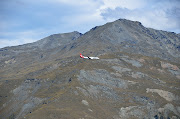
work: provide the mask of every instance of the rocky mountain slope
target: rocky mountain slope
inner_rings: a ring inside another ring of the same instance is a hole
[[[180,49],[180,36],[177,34],[145,27],[139,22],[120,19],[116,21],[92,28],[89,32],[83,34],[76,32],[52,35],[36,42],[19,46],[9,47],[0,49],[0,118],[21,118],[28,118],[37,119],[41,118],[54,119],[75,119],[112,119],[153,118],[157,119],[162,118],[180,118]],[[101,60],[86,60],[79,58],[79,53],[90,56],[98,56]]]

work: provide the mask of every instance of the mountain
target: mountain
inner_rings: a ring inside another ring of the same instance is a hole
[[[0,118],[8,118],[12,119],[27,118],[37,119],[42,118],[47,119],[51,118],[74,119],[87,119],[110,119],[155,118],[180,118],[180,96],[179,92],[180,88],[180,38],[179,34],[144,27],[140,22],[120,19],[113,22],[100,26],[96,26],[84,34],[75,31],[70,33],[56,34],[50,36],[33,43],[10,47],[0,48]],[[79,57],[79,53],[90,56],[98,56],[101,60],[84,60]]]

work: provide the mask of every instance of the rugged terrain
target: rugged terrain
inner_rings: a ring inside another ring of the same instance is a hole
[[[26,118],[37,119],[41,118],[48,119],[75,119],[118,119],[147,118],[164,119],[171,118],[173,119],[180,118],[180,42],[180,35],[175,33],[167,32],[144,27],[140,22],[120,19],[116,21],[92,28],[91,30],[84,34],[75,31],[70,33],[58,34],[52,35],[36,42],[19,46],[0,48],[0,118]],[[79,53],[90,56],[98,56],[101,60],[84,60],[79,57]]]

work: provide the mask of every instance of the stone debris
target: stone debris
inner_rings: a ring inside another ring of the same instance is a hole
[[[160,69],[156,69],[161,73],[165,73],[165,71]]]
[[[100,93],[100,91],[97,86],[89,85],[88,88],[88,92],[92,95],[96,97],[97,97],[98,93]]]
[[[99,62],[103,62],[101,61],[106,62],[109,64],[114,64],[112,65],[117,64],[118,64],[118,65],[122,63],[122,61],[118,59],[100,59]]]
[[[145,112],[142,111],[141,106],[130,106],[128,107],[122,107],[119,112],[119,117],[124,119],[127,118],[125,119],[129,118],[133,118],[134,117],[139,118],[143,118],[143,115],[145,115]]]
[[[87,106],[90,104],[85,100],[82,100],[82,103]]]
[[[128,63],[132,64],[131,65],[139,68],[140,67],[144,65],[142,64],[138,61],[133,59],[123,58],[122,59]]]
[[[148,76],[143,73],[139,72],[132,72],[132,75],[131,76],[136,79],[142,78],[146,76]]]
[[[53,64],[53,65],[49,67],[49,70],[53,70],[59,68],[57,67],[62,66],[60,64],[56,63],[57,64]]]
[[[85,96],[89,96],[88,92],[84,89],[80,87],[76,87],[78,90],[82,92]]]
[[[34,97],[31,97],[25,101],[29,103],[24,104],[22,108],[21,109],[21,110],[17,116],[17,118],[20,117],[26,116],[24,115],[29,112],[29,111],[37,106],[45,100],[46,99]]]
[[[177,79],[180,79],[180,75],[179,75],[175,77],[179,78]]]
[[[146,91],[146,93],[152,92],[153,93],[157,93],[162,97],[168,101],[178,100],[179,98],[179,97],[174,95],[173,93],[166,91],[158,89],[151,89],[147,88]]]
[[[16,63],[16,60],[15,59],[11,59],[4,62],[6,64],[12,64]]]
[[[118,77],[122,77],[123,76],[119,73],[112,73],[110,74]]]
[[[136,79],[144,79],[153,81],[155,84],[159,85],[163,85],[167,82],[165,82],[159,79],[155,79],[146,74],[145,74],[141,72],[131,72],[131,76]]]
[[[132,71],[132,70],[128,68],[124,68],[120,66],[113,66],[112,68],[117,71],[121,73],[125,72],[129,72]]]
[[[173,112],[175,114],[180,117],[180,107],[176,106],[178,107],[176,107],[170,103],[167,104],[163,106],[165,107],[163,107],[158,109],[159,112],[163,114],[165,118],[167,118],[169,114],[169,113]]]
[[[128,83],[132,84],[136,84],[138,82],[130,81],[128,79]]]
[[[140,61],[138,62],[145,63],[145,60],[142,58],[141,58],[137,60]]]
[[[91,112],[93,112],[93,110],[89,109],[87,109]]]
[[[175,65],[168,63],[167,63],[161,61],[161,67],[164,69],[168,69],[169,72],[172,72],[170,73],[176,76],[176,78],[180,79],[180,69]]]
[[[23,83],[22,81],[22,84],[16,88],[10,91],[13,93],[13,97],[11,99],[5,106],[11,107],[13,109],[12,113],[13,113],[19,110],[20,111],[17,116],[15,117],[20,118],[24,116],[30,111],[34,108],[38,106],[40,104],[45,100],[47,99],[45,98],[39,98],[34,96],[35,93],[41,88],[42,84],[46,84],[48,87],[48,82],[46,81],[47,82],[42,81],[39,79],[35,79],[31,78],[33,79],[25,79]],[[10,114],[6,115],[8,117],[11,115],[8,115]],[[17,102],[15,103],[11,104],[13,103],[11,102]]]
[[[80,76],[79,74],[78,78],[81,82],[85,82],[89,81],[91,82],[98,83],[106,85],[110,87],[122,88],[126,88],[128,87],[127,83],[128,82],[122,79],[118,78],[116,78],[112,77],[110,73],[107,71],[103,69],[99,69],[90,71],[81,70],[80,72]]]
[[[178,71],[180,69],[175,65],[171,65],[173,64],[162,62],[161,60],[161,67],[165,69],[167,68],[175,71]]]

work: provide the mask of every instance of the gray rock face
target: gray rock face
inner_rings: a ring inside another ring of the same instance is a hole
[[[121,58],[128,63],[129,63],[136,67],[141,67],[143,65],[138,61],[130,59],[132,60],[130,60],[126,58]]]
[[[81,69],[80,74],[78,78],[79,80],[84,82],[89,81],[96,83],[100,83],[106,85],[110,87],[114,87],[115,89],[115,87],[120,88],[127,88],[127,82],[121,79],[117,78],[115,78],[111,77],[109,73],[105,70],[101,70],[87,71],[82,70]]]
[[[15,113],[19,110],[20,110],[19,114],[15,116],[17,117],[15,118],[20,118],[24,117],[24,115],[30,112],[36,107],[43,102],[46,98],[39,98],[34,96],[37,91],[45,84],[47,87],[51,84],[48,82],[46,82],[39,79],[26,79],[20,86],[11,91],[13,94],[13,95],[12,99],[4,104],[4,108],[9,107],[11,107],[12,110],[5,110],[7,111],[7,115],[3,115],[0,117],[6,117],[4,118],[11,117],[9,116],[13,113]],[[8,113],[8,111],[11,111],[11,113]]]
[[[128,82],[123,80],[119,78],[115,78],[109,74],[110,73],[105,70],[99,69],[98,70],[88,71],[81,70],[79,75],[78,78],[80,82],[88,86],[87,91],[83,92],[85,95],[92,96],[97,98],[101,98],[106,97],[107,99],[120,100],[122,101],[120,96],[115,92],[113,88],[119,88],[126,89],[128,86]],[[89,84],[90,82],[94,85]]]

